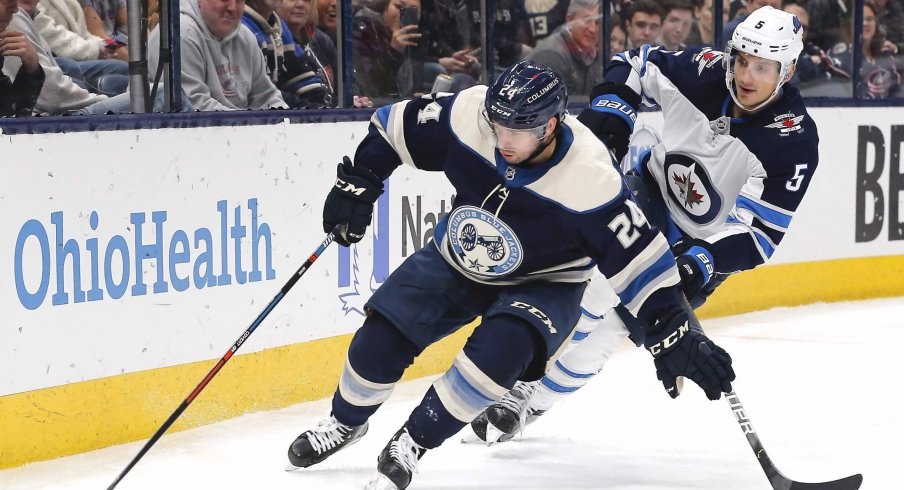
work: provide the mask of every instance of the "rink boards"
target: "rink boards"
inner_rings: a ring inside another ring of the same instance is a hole
[[[0,229],[0,304],[4,312],[0,333],[0,469],[148,437],[185,398],[324,237],[320,222],[321,203],[335,176],[335,164],[366,135],[366,123],[286,124],[276,125],[3,136]],[[900,164],[904,125],[899,109],[812,109],[821,135],[819,171],[771,265],[730,278],[700,313],[705,318],[779,306],[904,294],[904,177]],[[176,431],[252,411],[277,408],[330,395],[335,386],[350,336],[363,319],[363,303],[395,266],[428,242],[439,215],[449,211],[453,192],[441,175],[402,168],[390,179],[377,207],[372,233],[352,250],[331,246],[177,422]],[[442,371],[467,337],[466,329],[426,352],[408,374],[409,378]],[[641,114],[630,158],[637,158],[661,133],[661,120],[657,114]]]

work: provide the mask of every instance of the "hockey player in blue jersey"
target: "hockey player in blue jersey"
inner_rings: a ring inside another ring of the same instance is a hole
[[[640,160],[637,168],[627,170],[626,178],[646,216],[664,231],[675,255],[685,293],[693,307],[698,307],[730,274],[751,269],[767,261],[781,241],[818,165],[818,134],[797,89],[785,84],[793,75],[802,44],[802,26],[795,16],[766,6],[752,13],[735,31],[724,53],[700,46],[680,52],[670,52],[647,46],[614,56],[604,83],[596,87],[591,105],[578,117],[621,157],[626,153],[636,110],[643,97],[662,106],[664,120],[662,141]],[[619,298],[604,280],[592,280],[582,301],[582,316],[571,345],[539,383],[520,383],[471,424],[478,437],[489,442],[507,441],[561,398],[579,389],[598,373],[629,332],[636,343],[643,342],[643,334],[619,305]],[[611,284],[617,291],[622,281],[615,277]]]
[[[539,380],[569,338],[580,315],[579,303],[588,279],[597,268],[608,277],[631,276],[634,280],[615,290],[635,315],[649,323],[645,341],[653,354],[657,375],[673,384],[679,375],[695,381],[714,400],[730,389],[734,376],[729,355],[701,333],[688,329],[688,311],[681,306],[678,270],[665,238],[648,224],[627,190],[605,147],[592,132],[565,111],[567,96],[563,81],[548,68],[525,61],[506,70],[491,87],[477,86],[454,95],[439,93],[377,109],[353,162],[345,157],[324,206],[324,229],[338,229],[337,241],[344,246],[359,241],[371,219],[373,205],[390,173],[402,163],[424,170],[443,171],[457,191],[451,211],[436,227],[433,243],[412,255],[392,273],[366,304],[368,316],[352,340],[328,418],[292,442],[287,455],[293,468],[315,465],[365,435],[369,418],[387,398],[409,364],[429,345],[481,316],[481,321],[447,372],[436,380],[400,430],[391,439],[378,458],[377,475],[367,489],[406,489],[422,455],[456,433],[519,380]]]

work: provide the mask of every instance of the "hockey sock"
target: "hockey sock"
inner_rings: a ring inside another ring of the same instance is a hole
[[[596,319],[584,314],[577,325],[591,332],[582,339],[574,341],[545,375],[530,402],[530,408],[537,410],[548,410],[555,403],[584,386],[600,371],[611,356],[621,345],[628,332],[620,318],[612,308],[602,318]]]
[[[406,425],[413,440],[425,448],[437,448],[445,440],[459,431],[475,417],[508,391],[525,372],[542,344],[541,340],[528,323],[516,317],[508,315],[498,315],[485,320],[473,333],[449,370],[433,384],[418,407],[411,414]]]
[[[366,319],[364,324],[356,333],[349,347],[347,360],[332,402],[332,413],[340,423],[350,426],[358,426],[364,424],[368,419],[390,395],[395,385],[421,350],[380,314],[372,314]]]

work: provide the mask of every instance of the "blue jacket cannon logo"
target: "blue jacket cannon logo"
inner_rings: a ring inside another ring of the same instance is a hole
[[[448,232],[449,242],[462,269],[472,274],[486,278],[498,277],[511,273],[521,264],[523,257],[522,249],[519,241],[506,223],[484,210],[473,206],[463,206],[450,213]]]

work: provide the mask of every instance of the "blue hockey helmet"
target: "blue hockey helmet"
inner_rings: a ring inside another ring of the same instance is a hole
[[[557,117],[557,127],[560,126],[565,113],[567,101],[567,89],[561,77],[548,67],[528,60],[523,60],[510,67],[501,74],[488,90],[485,100],[486,115],[490,122],[512,129],[532,129],[544,126],[553,117]]]

